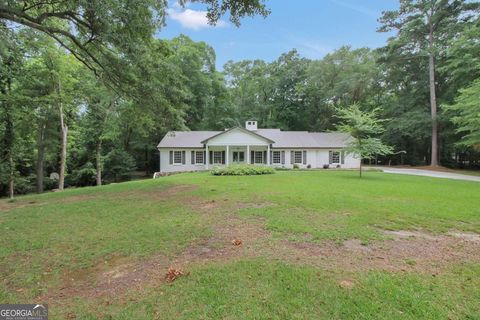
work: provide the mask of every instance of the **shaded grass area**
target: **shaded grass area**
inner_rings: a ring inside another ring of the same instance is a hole
[[[180,174],[153,180],[148,180],[21,197],[15,203],[0,200],[0,302],[30,302],[44,293],[63,285],[65,276],[73,272],[91,276],[96,266],[106,260],[119,257],[140,261],[156,254],[174,257],[198,242],[207,240],[214,231],[212,226],[231,215],[242,218],[260,218],[278,241],[291,240],[320,242],[328,240],[342,242],[348,239],[360,239],[362,243],[386,237],[381,230],[410,230],[419,228],[431,233],[442,233],[452,230],[480,233],[480,183],[369,172],[361,180],[354,171],[280,171],[273,175],[259,176],[213,176],[207,173]],[[115,319],[232,318],[271,319],[294,318],[422,318],[475,318],[479,313],[480,298],[479,287],[480,270],[478,265],[459,266],[440,276],[379,272],[349,273],[342,271],[332,273],[317,267],[289,264],[260,257],[259,259],[192,266],[191,275],[180,279],[171,285],[160,284],[145,290],[129,292],[104,306],[93,300],[68,297],[67,303],[52,307],[53,313],[63,318],[67,311],[92,319],[112,315]],[[340,288],[338,281],[346,277],[354,283],[353,289]]]

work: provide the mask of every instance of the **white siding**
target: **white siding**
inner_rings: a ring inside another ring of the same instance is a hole
[[[203,151],[203,149],[160,149],[160,172],[168,172],[191,171],[198,171],[205,170],[205,165],[191,164],[191,151]],[[185,165],[175,164],[169,164],[169,152],[172,150],[185,151]]]
[[[180,151],[185,151],[185,165],[181,165],[169,164],[169,151],[172,150],[180,150],[180,149],[161,149],[160,154],[160,171],[163,172],[199,171],[206,170],[206,166],[204,165],[191,164],[191,150],[203,151],[203,149],[182,149]],[[307,159],[306,164],[299,164],[299,168],[307,168],[309,164],[313,168],[323,168],[323,164],[329,164],[329,151],[341,151],[341,149],[306,149]],[[272,164],[272,166],[277,167],[293,168],[293,164],[291,162],[291,151],[305,151],[302,149],[272,149],[272,151],[285,151],[285,164]],[[344,164],[340,164],[340,168],[358,168],[360,164],[359,159],[350,154],[345,154]],[[230,146],[229,149],[229,155],[228,157],[231,164],[233,161],[233,151],[245,151],[245,164],[250,156],[244,147]],[[226,149],[220,146],[209,146],[209,151],[221,151]],[[252,146],[249,151],[264,151],[266,147],[258,147]],[[219,165],[209,165],[210,170],[213,167]],[[334,167],[337,165],[333,165],[330,167]]]
[[[342,152],[342,150],[340,149],[322,149],[316,151],[316,167],[319,168],[323,168],[324,165],[328,165],[329,163],[329,152],[331,151],[335,151]],[[345,152],[344,157],[345,157],[343,165],[342,163],[339,164],[341,168],[358,168],[360,164],[360,161],[351,154],[346,154]],[[337,165],[335,164],[331,164],[331,167],[335,167]]]
[[[234,146],[235,145],[239,146],[252,145],[260,145],[265,146],[269,143],[266,140],[253,134],[248,133],[243,131],[239,129],[234,129],[230,131],[222,134],[208,141],[208,146],[221,146],[230,145]]]

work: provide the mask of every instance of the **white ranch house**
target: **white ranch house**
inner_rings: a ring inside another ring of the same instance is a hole
[[[160,153],[160,173],[207,170],[213,167],[241,164],[266,165],[276,167],[292,168],[296,165],[301,168],[322,168],[326,165],[333,168],[358,168],[360,164],[360,159],[351,154],[347,154],[344,150],[351,137],[344,133],[328,133],[297,131],[282,131],[278,129],[258,129],[256,121],[247,121],[245,128],[237,127],[223,131],[172,131],[167,133],[157,146]]]

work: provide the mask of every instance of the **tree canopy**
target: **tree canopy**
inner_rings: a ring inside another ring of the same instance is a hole
[[[378,163],[428,165],[432,163],[432,124],[437,123],[438,162],[449,167],[480,168],[479,132],[480,42],[478,4],[470,1],[414,0],[399,1],[399,10],[384,13],[381,19],[382,31],[395,30],[387,44],[377,49],[343,46],[319,59],[307,59],[293,48],[272,61],[256,60],[230,61],[217,71],[215,50],[207,43],[194,41],[184,34],[169,40],[154,38],[154,31],[163,26],[167,1],[141,0],[135,3],[122,0],[92,1],[36,1],[0,1],[0,194],[38,192],[59,188],[63,170],[65,187],[101,184],[149,175],[158,170],[158,142],[169,130],[221,130],[242,124],[249,119],[256,119],[260,127],[288,130],[323,131],[345,130],[355,137],[357,151],[365,159],[374,157]],[[262,1],[205,0],[211,24],[225,13],[237,25],[245,15],[269,13]],[[432,92],[436,101],[437,113],[432,117]],[[389,154],[390,146],[396,151],[406,151],[402,156]],[[433,43],[428,39],[433,26]]]

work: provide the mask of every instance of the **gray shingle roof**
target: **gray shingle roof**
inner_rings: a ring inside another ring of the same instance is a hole
[[[255,133],[273,141],[272,148],[341,148],[345,147],[351,138],[348,134],[337,132],[325,133],[301,131],[282,131],[278,129],[257,129]],[[219,134],[224,131],[172,131],[167,133],[157,146],[159,148],[203,148],[202,141]]]
[[[203,148],[203,144],[200,142],[217,134],[221,133],[221,131],[169,131],[160,142],[157,147],[160,148]]]

